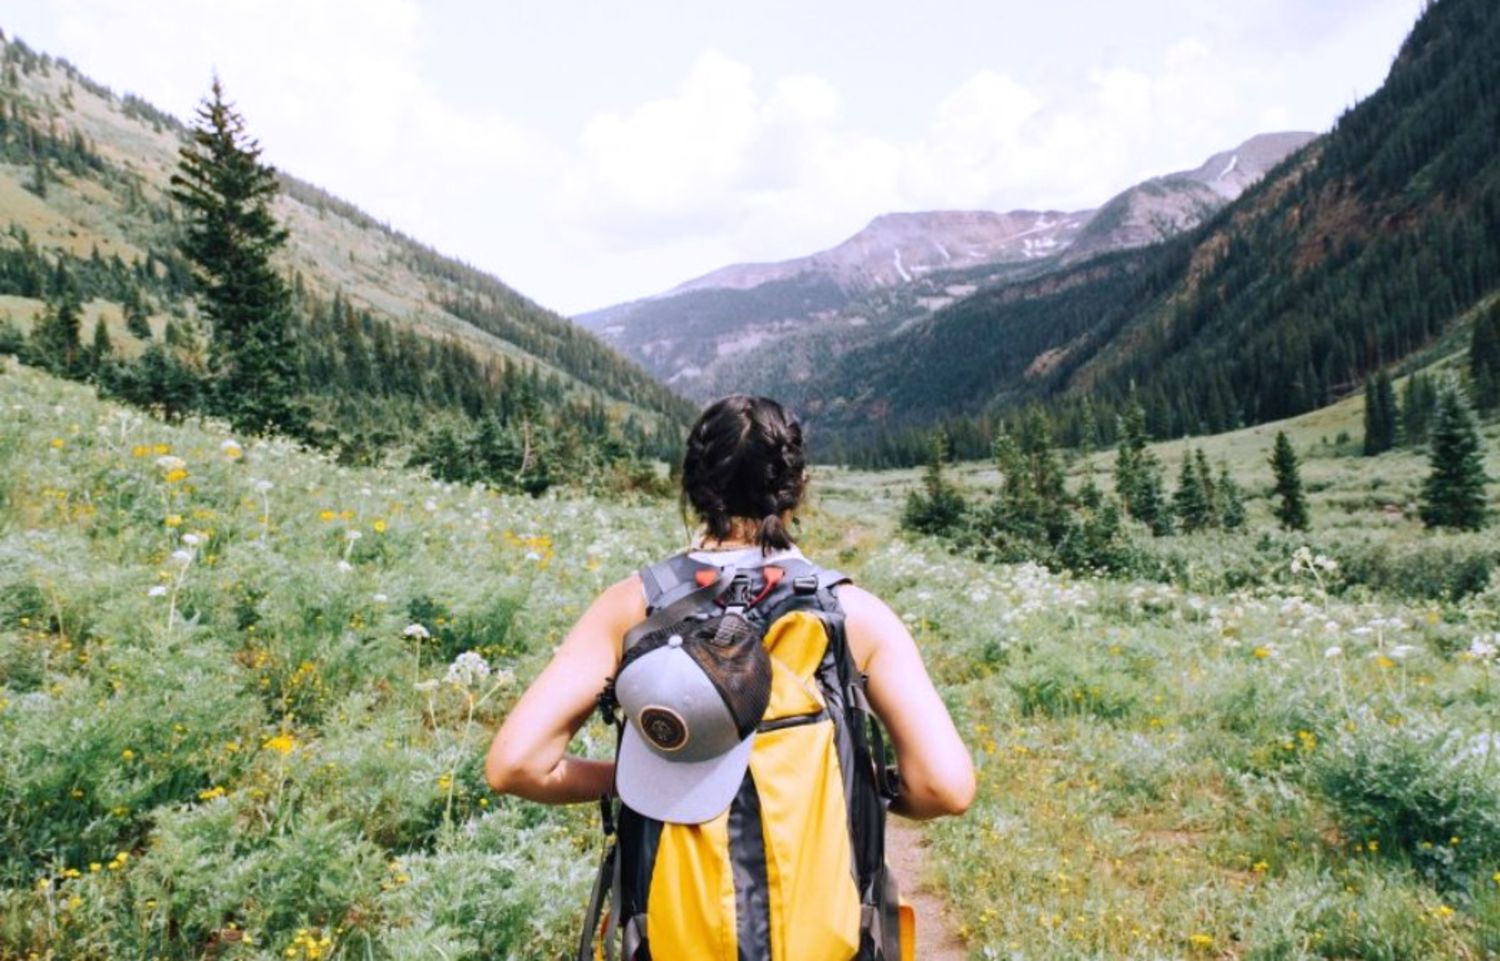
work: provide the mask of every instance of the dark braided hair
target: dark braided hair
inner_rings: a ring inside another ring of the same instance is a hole
[[[791,547],[792,540],[782,521],[782,512],[799,507],[806,486],[806,467],[801,426],[775,400],[738,394],[716,400],[702,412],[688,435],[682,471],[682,498],[685,506],[690,504],[714,540],[728,539],[736,517],[759,522],[755,540],[764,552]]]

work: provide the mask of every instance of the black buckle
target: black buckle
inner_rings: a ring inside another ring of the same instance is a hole
[[[792,583],[794,592],[799,595],[808,595],[816,593],[818,585],[818,578],[814,575],[804,575],[795,578]]]
[[[743,573],[737,573],[726,591],[717,600],[718,605],[726,609],[738,608],[741,612],[752,603],[750,588],[750,579],[748,575]]]
[[[619,720],[617,712],[619,705],[615,692],[615,677],[611,676],[606,682],[604,687],[596,697],[596,702],[600,715],[605,722],[612,724],[618,724]]]

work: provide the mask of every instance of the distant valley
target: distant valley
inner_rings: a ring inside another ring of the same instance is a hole
[[[700,400],[733,390],[773,391],[781,384],[809,381],[832,357],[905,328],[956,301],[998,283],[1043,275],[1102,254],[1151,244],[1198,225],[1315,136],[1294,132],[1261,135],[1207,159],[1199,168],[1160,176],[1130,187],[1094,210],[940,211],[883,214],[837,247],[787,261],[727,266],[652,297],[580,315],[574,320],[605,338],[674,389]]]

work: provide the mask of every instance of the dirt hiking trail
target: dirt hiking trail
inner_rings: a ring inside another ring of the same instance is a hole
[[[915,909],[917,925],[916,961],[966,961],[968,954],[942,898],[925,880],[930,851],[920,827],[900,817],[891,816],[887,822],[886,843],[886,858],[900,885],[902,897]]]

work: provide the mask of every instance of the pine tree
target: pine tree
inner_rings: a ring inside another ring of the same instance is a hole
[[[944,476],[947,442],[945,435],[940,431],[933,436],[929,446],[929,458],[924,472],[922,490],[913,492],[908,496],[902,516],[902,526],[917,533],[941,535],[955,532],[961,523],[966,507],[963,496]]]
[[[1270,463],[1275,477],[1274,495],[1281,499],[1275,508],[1275,515],[1284,529],[1302,531],[1309,527],[1308,510],[1301,483],[1299,461],[1290,441],[1284,431],[1278,431]]]
[[[1437,391],[1431,377],[1418,371],[1409,377],[1403,389],[1400,416],[1403,443],[1409,447],[1427,442],[1429,425],[1437,404]]]
[[[1470,371],[1474,387],[1474,403],[1478,409],[1487,413],[1500,409],[1500,300],[1496,302],[1476,319],[1471,337],[1470,354]]]
[[[1243,528],[1247,519],[1247,513],[1241,490],[1229,472],[1227,462],[1221,462],[1219,475],[1216,487],[1220,504],[1220,523],[1226,531],[1236,531]]]
[[[1485,526],[1486,501],[1484,468],[1480,440],[1473,416],[1456,386],[1451,386],[1441,392],[1429,447],[1430,474],[1424,482],[1421,493],[1420,515],[1427,528],[1442,527],[1476,530]]]
[[[1147,447],[1144,409],[1133,394],[1120,421],[1116,471],[1116,491],[1129,516],[1149,526],[1154,534],[1161,536],[1172,533],[1172,523],[1164,498],[1161,465]]]
[[[43,312],[32,331],[26,354],[29,363],[64,377],[81,377],[88,367],[81,339],[82,304],[77,286],[60,260]]]
[[[1213,526],[1213,515],[1208,495],[1201,483],[1201,476],[1194,463],[1191,453],[1184,449],[1177,487],[1173,497],[1173,507],[1182,530],[1187,534]]]
[[[128,288],[123,305],[123,310],[126,329],[132,336],[144,341],[149,341],[152,337],[152,332],[148,320],[148,312],[139,288],[133,284]]]
[[[1202,490],[1208,513],[1205,526],[1218,527],[1222,525],[1222,513],[1223,509],[1222,498],[1203,449],[1199,448],[1194,451],[1194,467],[1198,484]]]
[[[104,320],[101,316],[95,323],[91,347],[88,352],[88,366],[91,373],[97,374],[109,361],[113,355],[113,346]]]
[[[1395,447],[1397,420],[1396,402],[1393,388],[1388,374],[1382,371],[1373,377],[1367,378],[1365,387],[1364,440],[1364,454],[1369,455],[1378,454]]]
[[[273,168],[260,162],[260,146],[245,133],[244,121],[225,100],[218,78],[200,107],[190,143],[181,148],[177,172],[171,178],[171,195],[186,208],[188,223],[181,244],[182,253],[197,267],[201,308],[213,327],[209,359],[214,407],[242,430],[256,433],[274,430],[297,434],[306,429],[307,413],[295,400],[300,389],[289,289],[270,264],[270,256],[287,240],[287,231],[277,223],[269,207],[279,187]]]
[[[1089,397],[1085,395],[1082,406],[1080,429],[1079,455],[1084,463],[1084,479],[1079,489],[1077,497],[1079,504],[1090,510],[1096,510],[1102,505],[1103,497],[1095,478],[1095,468],[1093,457],[1096,449],[1098,432],[1094,407]]]

